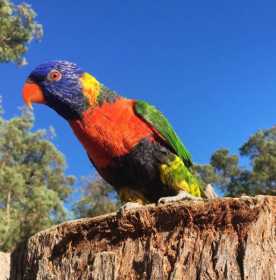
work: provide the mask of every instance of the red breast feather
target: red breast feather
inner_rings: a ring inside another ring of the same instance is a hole
[[[153,140],[153,131],[151,127],[136,115],[134,108],[135,101],[123,98],[119,98],[113,103],[109,103],[107,102],[102,105],[95,108],[91,108],[83,113],[83,117],[81,120],[71,121],[70,124],[74,132],[86,150],[89,156],[96,165],[97,167],[102,168],[108,166],[113,157],[119,157],[128,154],[132,149],[136,145],[144,138],[148,138]]]

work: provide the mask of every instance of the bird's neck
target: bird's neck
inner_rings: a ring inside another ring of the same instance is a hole
[[[101,89],[101,85],[99,81],[94,77],[90,74],[85,72],[80,78],[80,79],[82,90],[83,95],[85,96],[88,107],[95,107],[97,103],[97,100],[100,94]]]
[[[88,109],[95,108],[95,107],[100,106],[106,102],[112,103],[116,101],[119,97],[116,93],[110,90],[102,84],[94,77],[90,74],[88,73],[84,73],[80,79],[82,85],[82,89],[83,93],[86,98],[88,105]]]

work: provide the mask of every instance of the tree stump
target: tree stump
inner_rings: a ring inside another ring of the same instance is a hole
[[[0,252],[0,280],[7,280],[9,279],[10,271],[10,254],[8,253]]]
[[[40,279],[66,279],[70,280],[81,279],[105,280],[118,279],[235,279],[261,280],[276,279],[276,197],[266,196],[214,199],[210,201],[188,201],[158,206],[150,205],[121,214],[111,214],[94,218],[88,218],[64,223],[41,232],[30,238],[27,243],[17,248],[12,255],[11,279],[23,280]]]

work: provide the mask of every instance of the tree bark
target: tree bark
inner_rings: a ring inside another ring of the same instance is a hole
[[[276,279],[276,197],[268,196],[258,196],[254,198],[232,198],[214,199],[210,201],[182,202],[157,206],[151,205],[127,212],[123,214],[113,214],[67,222],[34,235],[28,242],[13,252],[12,257],[11,279],[66,279],[70,280],[81,279],[185,279],[241,279],[260,280]]]

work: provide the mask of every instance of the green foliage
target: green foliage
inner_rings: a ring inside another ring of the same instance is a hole
[[[78,202],[74,206],[74,210],[75,216],[79,218],[86,217],[92,217],[107,213],[114,212],[119,208],[120,204],[119,198],[117,194],[114,190],[112,186],[111,186],[102,179],[97,177],[96,179],[87,178],[84,183],[82,189],[82,196]]]
[[[39,39],[43,36],[43,31],[42,26],[35,21],[36,14],[33,10],[30,5],[24,3],[17,5],[8,0],[0,0],[0,63],[7,62],[15,62],[20,65],[23,65],[27,62],[23,56],[28,49],[28,44],[34,39]]]
[[[209,164],[200,165],[198,164],[194,164],[193,166],[193,170],[198,174],[198,178],[201,179],[201,182],[203,185],[212,184],[215,182],[217,182],[219,178],[218,178],[217,174],[216,174],[213,166]]]
[[[54,224],[65,220],[66,214],[63,204],[71,192],[74,177],[64,175],[65,161],[62,155],[49,140],[50,135],[49,131],[40,130],[33,132],[31,130],[33,126],[33,116],[28,110],[22,110],[22,114],[7,121],[0,115],[0,250],[5,251],[10,250],[19,242],[26,239],[33,234]]]
[[[254,181],[254,187],[258,193],[263,193],[272,194],[276,195],[276,125],[270,129],[262,130],[259,131],[248,140],[248,142],[243,145],[240,150],[241,155],[249,157],[252,165],[251,180]]]
[[[239,157],[235,155],[231,155],[227,149],[220,149],[213,154],[209,165],[199,165],[195,167],[202,180],[206,183],[211,183],[222,188],[227,196],[237,196],[243,194],[253,195],[260,194],[267,194],[276,195],[276,126],[272,127],[272,128],[259,131],[251,137],[249,139],[240,149],[240,156],[249,158],[250,168],[243,168],[239,166]]]

